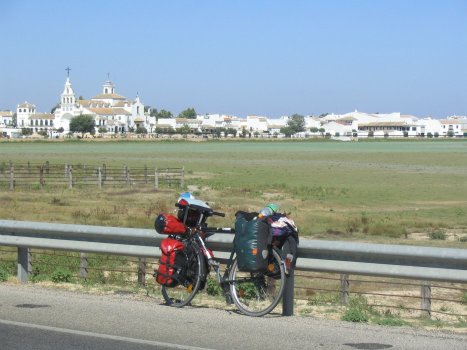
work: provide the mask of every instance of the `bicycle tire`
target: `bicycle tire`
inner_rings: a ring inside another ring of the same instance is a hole
[[[252,273],[239,271],[237,258],[234,259],[229,275],[230,287],[230,292],[233,300],[240,312],[246,315],[256,317],[264,316],[272,311],[279,303],[283,294],[285,283],[285,270],[280,254],[273,248],[271,251],[270,260],[268,264],[268,270],[265,272]]]
[[[174,287],[169,287],[162,285],[161,289],[166,305],[180,308],[189,304],[193,299],[199,290],[203,280],[206,278],[204,257],[200,249],[194,243],[185,249],[185,255],[186,259],[184,273],[179,284]]]

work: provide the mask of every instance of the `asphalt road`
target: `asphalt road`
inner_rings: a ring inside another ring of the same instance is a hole
[[[233,312],[213,309],[188,307],[181,309],[175,309],[162,305],[160,300],[137,300],[133,297],[123,295],[97,296],[53,289],[45,289],[32,285],[22,285],[0,284],[0,350],[19,349],[23,350],[34,349],[222,349],[372,349],[467,349],[467,336],[435,331],[426,331],[409,328],[372,326],[335,321],[319,320],[308,317],[284,317],[272,315],[261,318],[251,318]]]

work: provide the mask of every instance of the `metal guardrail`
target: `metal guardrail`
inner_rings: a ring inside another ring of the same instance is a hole
[[[326,241],[301,239],[298,253],[297,270],[329,272],[401,278],[409,278],[423,280],[467,283],[467,250],[462,249],[358,243],[339,241]],[[0,245],[22,248],[33,248],[54,249],[144,257],[160,257],[160,241],[166,236],[149,229],[142,229],[49,223],[6,220],[0,220]],[[225,258],[232,249],[233,234],[218,234],[208,238],[208,245],[219,258]]]
[[[349,296],[349,274],[396,278],[416,279],[420,281],[420,308],[409,308],[422,311],[422,315],[432,316],[431,300],[454,301],[431,297],[431,281],[467,283],[467,249],[437,248],[415,246],[372,244],[338,241],[329,241],[301,239],[298,253],[297,270],[308,272],[340,273],[340,304],[347,304]],[[86,253],[96,253],[138,257],[138,284],[145,285],[146,258],[160,257],[160,241],[166,237],[151,229],[143,229],[63,224],[4,220],[0,220],[0,246],[17,247],[17,279],[22,282],[28,281],[32,272],[32,249],[75,251],[80,253],[80,278],[86,278],[88,262]],[[233,246],[233,234],[218,234],[208,238],[208,245],[215,253],[216,258],[222,262],[227,259]],[[287,279],[287,291],[283,298],[283,315],[288,316],[293,315],[294,295],[294,280],[292,272]],[[434,312],[460,316],[464,315],[432,310]],[[360,294],[384,295],[380,293],[361,293]],[[375,304],[375,306],[394,307],[392,306]],[[303,289],[303,285],[296,288]]]

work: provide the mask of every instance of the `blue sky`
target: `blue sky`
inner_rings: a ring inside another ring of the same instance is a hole
[[[118,93],[132,99],[138,93],[144,104],[169,110],[176,114],[188,107],[194,107],[198,113],[222,113],[240,116],[255,114],[273,117],[295,113],[307,114],[342,113],[355,110],[384,113],[397,111],[422,117],[441,117],[467,114],[467,1],[372,0],[282,1],[202,1],[48,1],[0,0],[0,109],[15,109],[17,104],[26,100],[35,104],[39,111],[47,112],[58,102],[66,76],[65,67],[72,67],[70,75],[76,94],[88,98],[98,94],[109,72]]]

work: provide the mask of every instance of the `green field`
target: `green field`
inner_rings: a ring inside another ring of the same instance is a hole
[[[303,236],[380,241],[428,236],[431,232],[440,231],[457,244],[467,235],[467,142],[463,141],[353,142],[281,141],[268,142],[248,141],[219,141],[199,142],[179,141],[113,142],[0,142],[0,162],[39,162],[83,164],[146,165],[151,167],[184,166],[187,173],[186,186],[201,198],[210,202],[215,209],[227,212],[228,217],[215,223],[231,225],[236,210],[256,210],[269,201],[278,202],[297,221]],[[9,219],[72,222],[112,225],[150,227],[153,215],[162,210],[169,210],[176,199],[178,190],[147,191],[83,190],[47,189],[30,191],[18,190],[13,193],[5,190],[0,195],[0,218]]]

